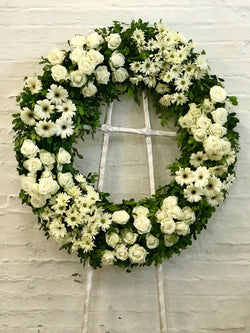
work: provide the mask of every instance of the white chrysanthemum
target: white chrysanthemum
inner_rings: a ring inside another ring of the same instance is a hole
[[[99,227],[104,231],[108,230],[110,227],[112,223],[112,215],[108,213],[101,213],[100,219],[99,222]]]
[[[187,186],[186,190],[185,188],[184,191],[184,197],[188,200],[186,201],[192,202],[196,202],[200,201],[202,197],[201,196],[203,193],[201,189],[202,188],[197,188],[194,184]]]
[[[168,85],[160,83],[158,83],[156,87],[156,92],[159,94],[166,94],[164,93],[169,92],[169,88]]]
[[[149,50],[154,50],[158,48],[159,48],[159,43],[158,41],[153,39],[149,39],[147,43],[147,47],[145,47]]]
[[[26,107],[24,107],[22,111],[21,109],[20,115],[21,119],[26,125],[33,126],[36,124],[35,115],[35,113]]]
[[[193,182],[193,171],[189,168],[181,168],[175,173],[176,175],[177,176],[175,178],[176,182],[182,186],[185,184],[189,184]]]
[[[50,234],[57,239],[64,237],[67,235],[67,231],[64,224],[58,219],[52,221],[49,225]]]
[[[209,197],[213,197],[221,191],[222,184],[220,180],[214,176],[213,176],[208,179],[208,184],[206,186],[205,191],[205,195]]]
[[[236,159],[236,155],[234,151],[232,150],[230,151],[224,155],[225,158],[228,165],[230,165],[234,163]]]
[[[83,235],[79,242],[79,246],[85,253],[89,252],[93,249],[95,245],[93,241],[91,236],[89,235]]]
[[[56,201],[58,205],[62,205],[66,206],[71,198],[68,194],[64,192],[59,192],[61,193],[58,193],[56,197]]]
[[[139,75],[135,77],[130,77],[129,79],[133,84],[137,86],[142,80],[143,82],[143,76],[141,75]]]
[[[204,55],[199,55],[196,59],[195,64],[202,70],[207,71],[209,67],[205,57]]]
[[[62,112],[62,118],[73,118],[75,114],[76,109],[76,105],[70,100],[67,100],[66,102],[62,104],[57,106],[57,110],[60,112]]]
[[[50,101],[47,99],[43,99],[45,100],[39,100],[35,103],[38,103],[35,105],[34,112],[37,119],[49,119],[51,114],[52,113],[54,109],[54,105],[52,105]]]
[[[200,151],[196,153],[192,153],[190,157],[190,164],[197,168],[198,167],[205,161],[207,160],[207,155],[205,154],[201,151]]]
[[[25,81],[25,86],[28,87],[32,95],[33,94],[39,93],[42,89],[42,82],[36,77],[28,77]]]
[[[144,36],[144,32],[140,29],[135,29],[135,31],[133,33],[132,38],[136,40],[136,41],[140,43],[143,42],[144,42],[145,37]]]
[[[164,76],[162,78],[163,81],[167,83],[169,83],[174,79],[176,78],[176,74],[174,72],[170,71],[169,71],[165,73],[164,72]]]
[[[67,100],[68,94],[67,90],[65,90],[62,86],[58,86],[54,84],[52,84],[48,90],[47,96],[46,94],[47,99],[51,100],[52,103],[57,105],[60,104],[61,104]]]
[[[152,76],[145,76],[143,80],[145,84],[149,87],[155,87],[156,83],[156,78]]]
[[[170,106],[172,103],[172,99],[171,95],[167,94],[164,95],[160,98],[159,103],[165,106]]]
[[[39,121],[36,125],[35,130],[38,135],[42,137],[50,137],[54,135],[55,133],[55,124],[50,120],[48,121]]]
[[[145,74],[150,75],[148,74],[152,74],[153,66],[153,62],[149,60],[151,59],[146,59],[143,63],[142,61],[141,67],[141,71]]]
[[[175,102],[177,105],[181,105],[185,104],[188,100],[188,98],[185,94],[184,96],[184,93],[174,93],[176,94],[172,95],[174,98]]]
[[[70,85],[73,87],[82,87],[85,83],[86,85],[87,80],[87,76],[80,71],[81,70],[75,70],[77,71],[72,71],[69,73]]]
[[[57,120],[55,126],[56,131],[56,135],[59,136],[64,139],[65,138],[70,136],[74,133],[74,129],[73,122],[71,118],[66,118],[62,117],[58,119]]]
[[[205,167],[200,167],[202,166],[198,167],[194,173],[194,176],[195,186],[200,188],[206,186],[208,183],[208,178],[210,177],[210,173],[208,169]]]
[[[209,197],[207,197],[207,200],[210,205],[214,207],[220,205],[218,204],[224,200],[224,196],[222,192],[217,193],[215,196]]]
[[[136,72],[134,73],[139,73],[137,72],[141,71],[141,64],[138,60],[137,62],[134,62],[130,64],[130,67],[131,71]]]

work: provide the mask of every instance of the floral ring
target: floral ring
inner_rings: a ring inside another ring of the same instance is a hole
[[[86,37],[78,34],[69,41],[70,50],[66,51],[55,48],[41,62],[44,66],[42,75],[26,78],[23,90],[17,98],[21,111],[14,115],[13,126],[15,133],[14,141],[19,173],[22,177],[22,188],[20,195],[22,202],[28,204],[38,216],[38,220],[47,237],[52,236],[70,253],[76,252],[82,262],[89,261],[93,267],[100,267],[104,264],[113,264],[130,269],[134,266],[157,264],[190,245],[206,224],[217,206],[225,199],[229,186],[234,178],[239,135],[234,129],[238,121],[231,108],[238,103],[236,97],[227,94],[222,84],[223,80],[209,74],[209,68],[204,57],[205,52],[195,53],[192,40],[187,41],[182,35],[167,28],[162,22],[151,25],[140,20],[127,25],[116,22],[110,27],[98,29]],[[139,94],[142,89],[149,95],[163,126],[171,116],[175,117],[181,157],[168,167],[175,178],[171,183],[160,187],[154,196],[140,200],[124,200],[118,205],[108,200],[108,194],[95,190],[96,175],[83,176],[73,166],[74,157],[78,154],[76,147],[77,138],[89,133],[93,135],[100,124],[100,105],[109,104],[123,93],[133,97],[139,103]]]

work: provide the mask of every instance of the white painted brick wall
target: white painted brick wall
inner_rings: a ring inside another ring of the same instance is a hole
[[[228,199],[217,211],[211,220],[208,228],[191,247],[178,256],[163,264],[167,305],[168,333],[191,333],[250,332],[250,241],[250,204],[249,150],[250,112],[249,84],[250,72],[250,3],[246,0],[157,0],[153,1],[139,0],[120,1],[116,0],[75,1],[65,0],[58,1],[0,0],[0,48],[1,89],[0,94],[0,164],[1,168],[0,201],[0,333],[81,333],[83,300],[86,282],[86,272],[76,258],[58,250],[58,245],[51,240],[46,241],[29,209],[21,205],[17,197],[20,187],[15,158],[12,150],[11,113],[17,110],[14,97],[22,87],[23,77],[41,71],[38,62],[41,55],[45,55],[53,46],[66,47],[66,41],[76,33],[86,34],[96,27],[111,24],[112,20],[130,21],[140,17],[151,22],[157,21],[161,18],[173,28],[196,41],[198,51],[205,48],[212,70],[217,74],[225,78],[227,90],[240,98],[237,111],[242,123],[238,127],[241,134],[241,149],[238,165],[238,179],[231,189]],[[94,273],[94,288],[92,297],[89,333],[160,333],[159,325],[154,268],[137,269],[129,275],[116,268],[105,268]],[[104,188],[113,192],[113,197],[128,197],[133,195],[138,198],[149,193],[145,164],[146,157],[142,138],[121,136],[111,140],[112,146],[109,152],[108,170]],[[157,139],[155,143],[155,157],[160,163],[156,166],[157,184],[168,179],[163,166],[174,159],[178,154],[175,143],[171,140]],[[100,141],[97,137],[91,148],[79,147],[88,157],[85,166],[80,166],[81,170],[92,171],[96,168]],[[124,114],[129,114],[134,108],[135,112],[129,119],[130,125],[137,124],[141,110],[131,103],[128,109],[124,101],[119,106],[124,112],[122,117],[115,110],[114,121],[118,124],[124,121]],[[123,154],[119,144],[123,144]]]

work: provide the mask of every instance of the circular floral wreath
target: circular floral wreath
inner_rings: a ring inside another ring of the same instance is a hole
[[[89,261],[94,268],[112,264],[130,269],[134,266],[157,264],[190,245],[206,224],[217,206],[225,199],[229,187],[235,176],[235,166],[239,135],[234,129],[238,121],[231,109],[237,102],[236,96],[228,96],[222,84],[223,80],[209,74],[209,68],[204,57],[205,52],[195,53],[193,40],[187,41],[180,33],[172,31],[161,22],[150,25],[140,20],[128,25],[115,21],[112,26],[98,29],[86,37],[77,34],[69,41],[70,51],[55,48],[39,63],[44,64],[42,75],[25,78],[25,85],[17,100],[21,110],[14,115],[13,125],[15,133],[14,141],[19,174],[23,175],[20,196],[22,202],[30,205],[47,237],[52,236],[70,253],[76,252],[82,262]],[[79,155],[75,146],[78,137],[83,138],[85,134],[94,134],[99,125],[100,110],[101,105],[108,105],[122,94],[133,96],[137,103],[142,89],[148,94],[163,126],[171,116],[175,118],[178,131],[178,143],[182,156],[168,167],[175,178],[171,183],[160,187],[154,196],[137,201],[133,199],[116,204],[108,200],[108,193],[98,192],[94,187],[97,175],[82,176],[73,166],[74,156]]]

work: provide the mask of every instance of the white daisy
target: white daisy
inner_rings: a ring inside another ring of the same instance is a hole
[[[205,195],[208,197],[213,197],[221,191],[222,184],[220,180],[220,179],[216,178],[218,177],[213,176],[208,179],[208,184],[206,186],[205,191]]]
[[[36,77],[28,77],[25,81],[25,86],[29,88],[30,92],[33,94],[39,93],[42,89],[42,82]]]
[[[26,106],[24,109],[23,107],[23,111],[22,109],[20,115],[22,121],[27,125],[32,126],[34,126],[36,122],[35,120],[35,116],[34,112],[29,109]]]
[[[130,64],[130,69],[134,72],[136,73],[140,71],[141,69],[141,64],[138,60],[137,62],[134,62]]]
[[[210,175],[210,174],[209,170],[205,167],[200,167],[202,166],[198,167],[194,173],[194,178],[195,182],[194,185],[199,188],[200,188],[207,185],[208,183],[208,179]]]
[[[79,240],[79,245],[83,250],[86,254],[86,252],[90,252],[94,248],[95,244],[94,244],[90,235],[83,235],[80,241]]]
[[[62,117],[56,120],[55,128],[56,130],[56,135],[59,136],[64,139],[65,138],[72,135],[74,132],[73,128],[74,130],[73,121],[69,118],[64,118]]]
[[[81,225],[81,217],[78,212],[79,211],[77,211],[73,209],[69,209],[66,214],[65,220],[70,227],[74,228],[74,227],[79,225],[80,223]]]
[[[55,125],[51,120],[49,121],[39,121],[36,125],[35,130],[38,135],[42,137],[50,137],[54,135],[55,133]]]
[[[171,71],[166,72],[164,75],[163,74],[161,78],[164,82],[168,83],[172,81],[175,77],[174,73]]]
[[[64,192],[60,192],[62,193],[58,193],[56,199],[57,204],[62,205],[67,205],[71,197],[66,193]]]
[[[141,71],[144,73],[148,75],[152,73],[153,67],[153,63],[148,59],[146,59],[143,63],[142,61],[141,67]]]
[[[169,88],[168,85],[160,83],[158,83],[156,87],[156,92],[159,94],[163,94],[167,92],[169,92]]]
[[[184,168],[186,169],[181,168],[174,174],[176,174],[175,181],[182,186],[185,184],[189,184],[193,182],[193,171],[189,168]]]
[[[50,116],[54,109],[54,105],[51,105],[51,103],[49,100],[45,99],[46,100],[38,100],[36,105],[35,106],[34,110],[36,118],[41,119],[46,119],[50,118]]]
[[[202,188],[197,188],[194,184],[187,186],[186,190],[185,188],[184,191],[184,197],[188,200],[186,201],[192,202],[196,202],[200,201],[202,197],[201,196],[203,193],[201,189]]]
[[[58,86],[54,84],[52,84],[48,90],[48,92],[46,96],[52,103],[57,104],[55,105],[61,104],[67,100],[68,94],[67,90],[65,90],[62,86]]]
[[[144,41],[144,37],[145,39],[144,34],[144,32],[140,29],[135,29],[135,31],[133,33],[132,38],[136,40],[138,43],[143,43]]]
[[[196,153],[192,153],[190,157],[190,164],[197,168],[198,167],[205,161],[207,160],[207,155],[205,154],[201,151],[200,151]]]
[[[67,235],[67,231],[64,225],[61,221],[60,219],[55,219],[57,220],[52,221],[49,226],[50,232],[50,234],[56,238],[56,239],[60,239],[61,237],[65,237]]]
[[[207,197],[207,200],[210,205],[214,207],[218,205],[220,205],[218,204],[224,200],[224,196],[222,192],[220,192],[215,195],[211,197]]]
[[[160,99],[159,102],[159,103],[165,106],[170,106],[172,103],[172,96],[168,94],[163,95]]]
[[[177,105],[181,105],[185,104],[188,100],[188,97],[186,96],[182,93],[176,93],[173,95],[171,96],[175,96],[175,101]]]
[[[62,112],[62,117],[65,118],[67,117],[72,119],[75,114],[76,109],[76,105],[70,100],[66,100],[68,101],[60,105],[57,105],[57,108],[59,112]]]
[[[145,84],[149,87],[155,87],[156,83],[156,81],[155,77],[151,76],[147,76],[149,77],[144,77],[143,81],[144,81]]]
[[[175,79],[176,90],[179,91],[187,91],[190,85],[192,84],[190,80],[187,76],[183,75],[185,76]]]
[[[147,43],[147,49],[150,50],[154,50],[158,48],[159,48],[159,43],[158,41],[153,39],[149,39]]]

